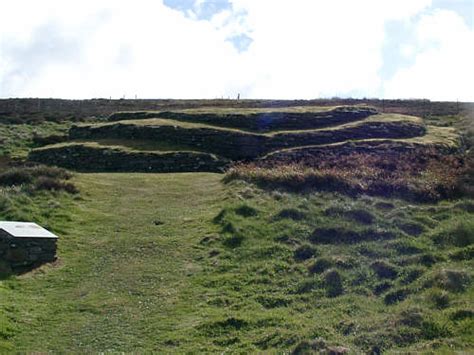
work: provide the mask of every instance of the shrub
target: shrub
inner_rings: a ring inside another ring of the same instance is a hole
[[[71,183],[64,182],[72,177],[71,173],[63,169],[39,165],[31,167],[26,166],[11,168],[0,175],[0,185],[7,186],[16,186],[25,185],[30,192],[45,190],[52,191],[65,191],[73,194],[78,193],[78,189]]]
[[[29,170],[33,176],[38,177],[42,176],[47,177],[65,180],[71,179],[72,175],[69,171],[66,170],[61,168],[42,165],[38,165],[31,168],[29,168]]]
[[[26,169],[16,168],[12,168],[1,174],[0,175],[0,185],[7,186],[15,186],[32,183],[33,177],[30,170]]]
[[[45,176],[41,176],[37,178],[32,189],[38,191],[42,190],[53,191],[65,191],[72,194],[75,194],[79,192],[76,186],[70,183],[65,182],[49,177]]]

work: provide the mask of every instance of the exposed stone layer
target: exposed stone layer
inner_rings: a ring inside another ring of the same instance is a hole
[[[79,171],[114,172],[124,171],[137,172],[158,172],[162,173],[173,172],[222,172],[228,162],[219,158],[211,154],[196,152],[164,152],[162,153],[124,150],[117,148],[107,148],[84,144],[70,144],[68,145],[60,145],[34,150],[29,155],[29,160],[50,165],[54,165]]]

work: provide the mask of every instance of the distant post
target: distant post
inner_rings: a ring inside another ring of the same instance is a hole
[[[237,101],[241,100],[240,99],[240,93],[238,93],[237,97]]]

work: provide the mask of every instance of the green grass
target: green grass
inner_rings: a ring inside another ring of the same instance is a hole
[[[323,350],[330,346],[346,346],[353,352],[472,352],[474,348],[474,289],[472,285],[474,248],[472,244],[474,200],[466,198],[424,204],[362,195],[356,198],[330,192],[291,193],[278,190],[263,190],[242,181],[223,183],[223,175],[198,173],[170,174],[114,174],[76,174],[71,181],[81,190],[79,195],[45,191],[31,191],[24,186],[0,187],[0,219],[36,221],[60,236],[57,262],[20,276],[0,276],[0,352],[161,352],[165,353],[288,352],[297,349]],[[63,133],[68,125],[0,125],[0,138],[5,142],[0,154],[23,158],[33,145],[33,130],[43,135]],[[405,144],[441,144],[458,147],[457,132],[447,126],[457,126],[456,118],[431,118],[427,136],[399,140]],[[97,140],[83,143],[98,146],[116,146],[132,150],[168,150],[185,147],[150,141]],[[419,119],[397,116],[389,119],[420,123]],[[368,124],[381,117],[368,118]],[[190,124],[191,129],[202,127]]]
[[[61,237],[59,248],[60,262],[54,267],[50,267],[38,273],[2,282],[8,287],[14,288],[10,305],[16,309],[16,335],[12,342],[18,351],[37,350],[73,351],[154,349],[165,348],[166,338],[180,335],[184,337],[199,313],[198,303],[187,303],[188,299],[199,300],[199,295],[189,276],[197,272],[199,267],[195,260],[195,246],[198,237],[210,232],[209,222],[217,211],[216,202],[223,198],[219,175],[206,174],[152,175],[99,174],[78,176],[76,183],[82,191],[83,200],[75,201],[74,206],[69,208],[69,218],[51,218],[51,224]],[[129,208],[139,208],[132,217]]]
[[[265,192],[245,183],[223,184],[219,174],[77,174],[73,181],[81,191],[80,197],[42,194],[29,198],[28,203],[16,203],[16,209],[27,208],[27,217],[43,222],[60,235],[59,261],[29,274],[0,281],[0,307],[3,325],[0,329],[0,349],[14,349],[20,352],[86,352],[109,351],[142,352],[254,352],[292,350],[301,342],[323,337],[327,345],[343,345],[355,352],[374,350],[472,350],[474,343],[472,331],[472,305],[473,289],[469,281],[458,289],[459,280],[468,280],[473,266],[466,246],[438,240],[441,233],[472,228],[471,222],[460,229],[457,221],[472,221],[468,200],[419,205],[393,200],[365,197],[354,199],[331,193],[293,194],[282,192]],[[366,237],[363,241],[347,242],[337,240],[337,232],[354,231]],[[334,242],[319,243],[315,232],[322,227],[335,230]],[[389,239],[373,240],[374,231],[393,233]],[[374,270],[392,269],[391,277],[377,276]],[[313,264],[324,259],[327,269],[310,268]],[[339,276],[342,282],[342,295],[333,287]],[[409,235],[415,226],[421,226],[421,235]],[[375,267],[373,261],[384,262]]]
[[[36,136],[44,137],[51,135],[65,134],[71,125],[69,122],[63,123],[44,122],[35,125],[21,124],[0,124],[0,156],[7,156],[25,158],[29,150],[35,146],[33,139]]]

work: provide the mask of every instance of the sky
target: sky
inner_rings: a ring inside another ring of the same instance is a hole
[[[16,0],[0,2],[0,98],[33,97],[78,99],[99,98],[154,98],[199,99],[230,98],[275,99],[307,99],[336,97],[375,98],[424,98],[433,100],[474,101],[474,0],[133,0]]]

